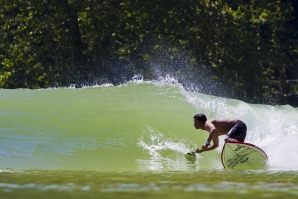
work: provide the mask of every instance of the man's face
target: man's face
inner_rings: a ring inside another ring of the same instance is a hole
[[[203,121],[198,120],[194,118],[194,127],[197,129],[202,129]]]

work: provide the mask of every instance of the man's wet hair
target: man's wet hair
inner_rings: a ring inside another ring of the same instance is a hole
[[[207,121],[207,117],[203,114],[199,113],[201,114],[197,114],[192,118],[199,120],[199,121],[203,121],[206,122]]]

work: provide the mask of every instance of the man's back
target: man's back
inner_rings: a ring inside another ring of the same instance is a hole
[[[210,127],[214,125],[214,128],[215,126],[217,132],[217,136],[224,135],[228,133],[238,120],[236,119],[215,119],[211,120],[207,120],[205,125],[210,131]]]

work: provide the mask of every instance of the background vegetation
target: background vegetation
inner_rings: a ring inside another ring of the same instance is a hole
[[[0,88],[44,88],[58,86],[68,86],[72,84],[79,86],[111,82],[115,84],[123,83],[137,74],[141,74],[145,79],[153,79],[157,77],[155,66],[159,66],[158,72],[173,75],[189,89],[226,97],[232,97],[254,103],[270,103],[298,105],[297,34],[298,1],[293,0],[153,0],[149,1],[131,0],[0,0]]]

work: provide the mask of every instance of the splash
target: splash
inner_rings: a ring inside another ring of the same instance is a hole
[[[185,159],[181,159],[187,152],[191,151],[190,145],[190,141],[184,140],[178,142],[173,139],[166,136],[162,133],[149,126],[148,126],[146,131],[143,134],[139,140],[138,145],[144,149],[142,150],[148,151],[150,156],[150,160],[138,160],[138,164],[149,165],[149,170],[155,170],[166,169],[170,167],[172,169],[180,169],[186,167]]]
[[[190,149],[186,143],[183,143],[187,141],[177,142],[173,141],[173,139],[172,138],[168,138],[163,134],[161,132],[154,130],[151,126],[147,127],[148,132],[145,132],[145,135],[147,135],[150,141],[149,142],[144,139],[146,139],[143,135],[140,139],[138,143],[138,145],[143,147],[144,149],[149,151],[151,155],[158,154],[158,151],[167,150],[175,151],[176,152],[185,153],[190,151]]]

